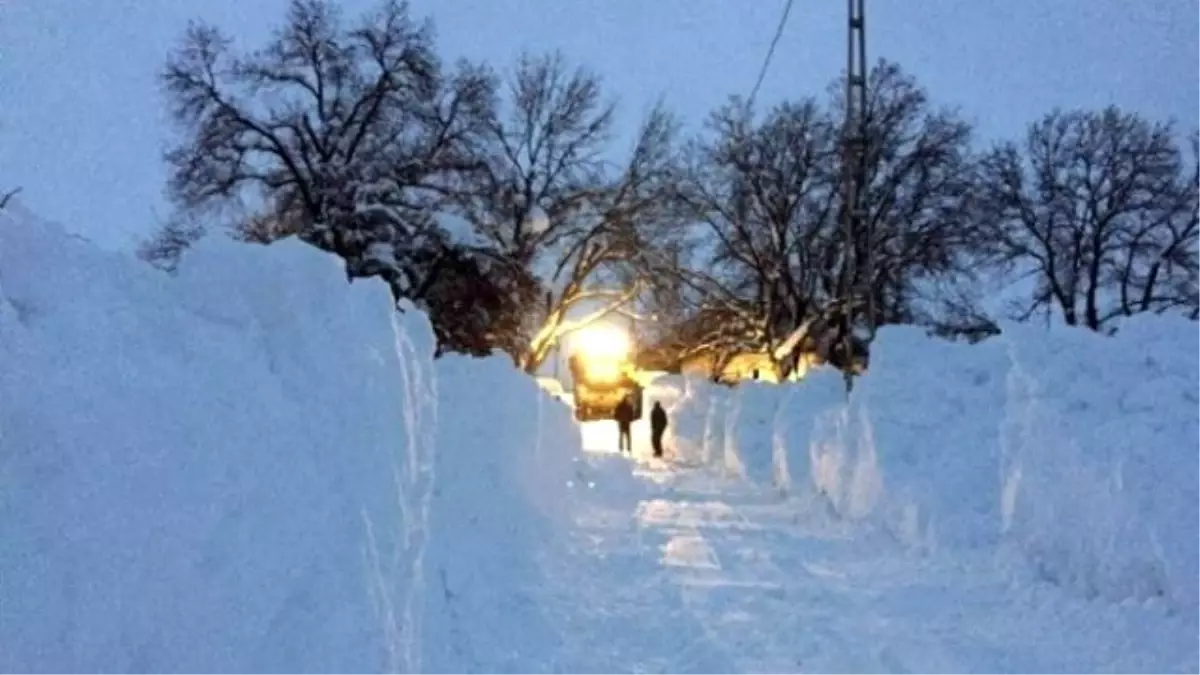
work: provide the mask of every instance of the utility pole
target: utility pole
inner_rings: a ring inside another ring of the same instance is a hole
[[[845,115],[842,137],[844,156],[842,181],[843,205],[843,232],[845,239],[845,257],[843,269],[844,364],[847,390],[852,386],[851,370],[854,339],[854,315],[860,288],[855,277],[860,235],[864,236],[866,253],[864,280],[868,328],[872,338],[874,334],[875,315],[873,282],[874,272],[874,248],[873,233],[863,226],[866,220],[863,205],[865,188],[867,72],[865,41],[865,15],[864,0],[847,0],[848,12],[848,25]]]

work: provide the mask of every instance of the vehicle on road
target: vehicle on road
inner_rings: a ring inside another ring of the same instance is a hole
[[[597,326],[582,330],[574,336],[568,361],[574,388],[575,417],[580,421],[613,420],[618,406],[622,400],[629,399],[632,404],[635,420],[642,417],[643,386],[638,380],[633,348],[627,333],[611,326]]]

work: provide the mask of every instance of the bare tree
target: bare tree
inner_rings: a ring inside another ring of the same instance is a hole
[[[1029,127],[1023,146],[1002,143],[989,153],[981,164],[980,213],[987,219],[997,259],[1036,281],[1034,295],[1020,306],[1016,317],[1023,320],[1040,311],[1058,310],[1066,323],[1104,331],[1116,317],[1143,311],[1161,311],[1181,307],[1190,312],[1196,307],[1196,179],[1184,179],[1182,159],[1168,124],[1156,124],[1111,107],[1095,112],[1053,112]]]
[[[695,312],[680,328],[682,338],[691,343],[689,351],[770,351],[813,312],[821,312],[833,299],[830,295],[837,274],[821,259],[831,244],[827,227],[836,204],[830,172],[835,134],[827,118],[814,100],[780,104],[757,125],[744,105],[736,99],[710,116],[707,134],[693,142],[690,149],[688,175],[678,194],[695,224],[691,264],[668,267],[667,274],[677,276],[689,289]]]
[[[271,236],[294,234],[347,260],[347,276],[383,275],[397,295],[411,295],[424,285],[410,261],[417,252],[441,246],[443,237],[430,213],[442,193],[452,188],[459,172],[473,169],[469,142],[491,109],[491,77],[485,70],[465,65],[453,74],[445,73],[433,50],[430,25],[411,20],[406,3],[388,0],[353,27],[345,26],[335,5],[325,0],[292,0],[286,22],[263,51],[238,55],[219,29],[198,23],[191,25],[162,75],[182,136],[178,145],[169,152],[172,197],[188,212],[235,204],[248,208],[255,229],[247,238],[262,238],[263,223],[271,223]]]
[[[1200,252],[1197,247],[1200,236],[1200,143],[1194,131],[1190,140],[1192,170],[1189,176],[1179,175],[1157,208],[1137,214],[1137,218],[1122,232],[1123,254],[1116,260],[1115,269],[1109,270],[1110,282],[1119,286],[1119,307],[1112,310],[1127,316],[1142,312],[1153,311],[1181,310],[1195,321],[1200,315],[1200,292],[1198,288],[1200,268]],[[1107,319],[1101,316],[1101,325]]]
[[[875,295],[876,325],[891,323],[928,323],[936,321],[917,300],[929,296],[936,282],[969,280],[973,257],[982,240],[970,210],[973,158],[970,149],[971,128],[954,110],[934,108],[923,88],[897,65],[881,60],[869,74],[866,122],[864,226],[872,233],[855,232],[855,284]],[[838,93],[832,97],[839,127],[845,98]],[[873,278],[867,278],[868,241],[873,244]],[[838,155],[844,162],[845,148]]]
[[[841,97],[825,109],[812,98],[780,104],[758,120],[737,99],[713,114],[706,134],[693,143],[688,179],[679,196],[699,226],[691,228],[699,258],[689,266],[674,266],[674,273],[693,290],[694,314],[683,331],[693,348],[770,352],[784,367],[796,344],[816,339],[831,361],[841,364],[845,311],[861,314],[867,292],[875,294],[876,323],[935,321],[926,298],[948,279],[969,275],[969,254],[979,241],[967,215],[970,181],[969,127],[951,111],[933,109],[924,91],[895,65],[884,62],[872,69],[866,115],[867,132],[864,221],[848,245],[842,229],[843,193],[840,180],[847,153],[841,138]],[[868,241],[873,241],[875,273],[867,280]],[[856,276],[848,290],[843,272],[849,260]]]
[[[510,322],[509,329],[521,331],[523,343],[516,356],[520,366],[531,372],[537,369],[561,337],[627,305],[644,287],[638,278],[627,275],[640,251],[639,242],[664,205],[663,195],[672,175],[674,120],[657,107],[641,127],[629,157],[620,165],[607,160],[614,106],[603,98],[599,78],[583,69],[570,70],[560,55],[522,57],[509,84],[504,110],[489,124],[485,171],[461,206],[479,238],[479,247],[519,279],[536,279],[537,295],[522,308],[522,321]]]

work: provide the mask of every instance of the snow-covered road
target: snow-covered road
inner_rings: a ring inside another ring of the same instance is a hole
[[[565,635],[546,660],[547,669],[580,672],[1065,672],[1171,672],[1196,670],[1195,622],[1158,608],[1090,601],[1054,586],[1026,578],[992,554],[975,558],[960,552],[920,556],[908,554],[884,536],[851,530],[816,506],[781,502],[778,496],[706,473],[642,460],[631,480],[623,458],[593,451],[589,458],[596,486],[578,506],[572,556],[546,562],[550,578],[545,599]],[[592,451],[607,434],[591,430]]]

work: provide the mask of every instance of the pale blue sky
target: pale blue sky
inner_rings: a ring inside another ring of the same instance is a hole
[[[166,53],[191,17],[202,16],[227,28],[247,45],[257,46],[280,19],[287,0],[0,0],[0,187],[21,185],[27,207],[109,247],[124,247],[147,232],[171,210],[162,197],[164,170],[160,159],[166,136],[164,107],[155,78]],[[1196,127],[1198,111],[1198,0],[867,0],[869,58],[889,57],[916,75],[938,102],[959,106],[985,139],[1014,136],[1029,122],[1051,108],[1116,104],[1156,118],[1174,117],[1186,128]],[[632,126],[658,94],[693,124],[732,93],[748,94],[774,30],[783,0],[412,0],[416,12],[436,19],[441,54],[508,63],[523,48],[539,51],[558,49],[599,72],[622,103],[623,123]],[[759,99],[764,103],[807,93],[819,94],[844,64],[845,4],[842,0],[797,0]],[[346,0],[349,12],[372,5],[368,0]]]

